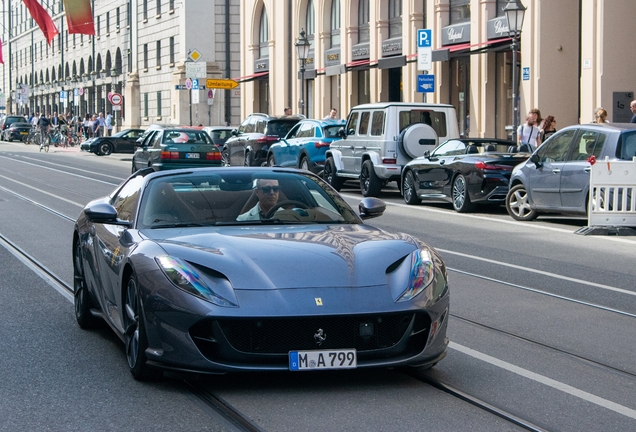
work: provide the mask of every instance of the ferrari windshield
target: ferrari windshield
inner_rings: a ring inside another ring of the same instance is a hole
[[[216,170],[199,170],[187,173],[160,177],[150,180],[144,191],[138,219],[138,228],[156,228],[266,224],[304,224],[311,223],[340,224],[361,223],[359,217],[337,193],[321,179],[309,174],[271,170],[235,170],[225,168]]]

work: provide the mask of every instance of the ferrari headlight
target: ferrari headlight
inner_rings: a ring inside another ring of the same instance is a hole
[[[160,256],[155,258],[156,261],[163,272],[172,283],[177,287],[195,296],[210,302],[216,305],[226,307],[236,307],[236,305],[224,298],[214,292],[196,272],[192,267],[182,260],[168,256]]]
[[[411,266],[408,286],[404,292],[399,297],[397,302],[408,301],[414,298],[428,287],[433,281],[435,277],[435,265],[429,249],[421,249],[411,254]]]

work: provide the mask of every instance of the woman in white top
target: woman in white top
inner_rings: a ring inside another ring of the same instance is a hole
[[[526,118],[526,124],[520,125],[517,131],[517,143],[519,146],[525,144],[530,144],[532,147],[532,151],[542,144],[541,143],[540,128],[536,125],[537,117],[537,113],[529,112]]]

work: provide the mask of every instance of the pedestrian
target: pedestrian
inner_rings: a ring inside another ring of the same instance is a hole
[[[531,148],[525,150],[534,150],[541,144],[540,129],[537,125],[537,120],[538,116],[535,110],[531,110],[527,115],[525,124],[519,126],[517,133],[517,143],[520,147],[524,145],[530,146]]]
[[[91,120],[92,118],[88,112],[85,116],[83,123],[83,132],[86,139],[92,137],[92,124]]]
[[[103,112],[99,112],[97,120],[99,125],[98,132],[98,136],[100,137],[105,136],[105,120]]]
[[[330,112],[325,118],[324,116],[324,120],[337,120],[338,118],[337,114],[338,112],[336,108],[331,108]]]
[[[556,120],[554,116],[550,115],[548,115],[544,120],[544,127],[541,131],[541,141],[542,143],[551,136],[558,131],[555,129],[556,124]]]
[[[533,108],[528,112],[536,115],[536,119],[535,124],[539,129],[542,129],[544,125],[544,120],[541,116],[540,110],[537,108]]]
[[[630,122],[632,123],[636,123],[636,100],[633,100],[630,104],[630,108],[633,114],[633,115]]]
[[[594,123],[609,123],[609,121],[607,121],[607,117],[608,113],[607,112],[603,107],[598,107],[594,112]]]
[[[107,112],[105,119],[105,128],[106,136],[111,136],[113,127],[112,120],[113,118],[110,112]]]
[[[58,113],[56,112],[54,112],[52,117],[51,120],[51,124],[55,127],[59,125],[59,120]]]
[[[92,124],[91,125],[92,137],[99,137],[100,135],[100,123],[96,114],[94,114],[91,119]]]
[[[284,115],[287,116],[292,115],[292,111],[291,107],[285,107],[284,110]]]
[[[36,127],[38,123],[40,117],[40,113],[37,113],[36,115],[32,117],[31,121],[31,125],[34,127]]]

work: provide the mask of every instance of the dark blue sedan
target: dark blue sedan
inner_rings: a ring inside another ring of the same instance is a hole
[[[345,120],[321,120],[307,119],[301,121],[291,129],[285,138],[271,146],[268,153],[268,166],[296,167],[318,173],[323,170],[325,162],[325,154],[332,142],[341,139],[338,135],[338,131],[346,125]]]

